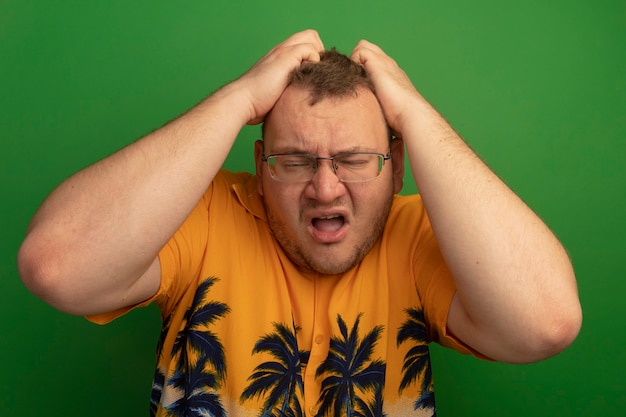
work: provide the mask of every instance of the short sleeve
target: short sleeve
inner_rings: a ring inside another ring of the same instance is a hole
[[[464,354],[470,354],[486,360],[484,356],[464,343],[448,331],[447,323],[450,307],[456,292],[456,287],[451,273],[444,260],[426,212],[420,199],[419,208],[420,212],[417,232],[418,236],[413,258],[413,270],[416,288],[421,300],[427,327],[428,336],[429,340]]]
[[[98,324],[106,324],[136,308],[144,307],[154,302],[159,306],[163,317],[167,316],[177,301],[196,278],[205,254],[208,236],[208,209],[213,193],[213,182],[181,226],[160,251],[158,257],[161,273],[161,279],[158,291],[150,298],[138,304],[129,306],[110,312],[87,316],[88,320]]]

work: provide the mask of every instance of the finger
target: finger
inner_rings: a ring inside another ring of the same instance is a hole
[[[316,49],[312,48],[307,45],[307,48],[303,49],[303,50],[300,56],[301,58],[301,62],[308,62],[315,63],[320,61],[321,57],[320,52]]]
[[[289,66],[299,65],[305,62],[318,62],[321,58],[321,53],[313,44],[307,43],[301,43],[288,46],[284,46],[280,50],[274,51],[274,62],[280,61]]]
[[[303,44],[307,43],[312,45],[318,52],[324,51],[324,45],[317,31],[312,29],[308,29],[303,31],[295,33],[288,38],[282,43],[278,46],[291,46],[299,44]]]
[[[351,54],[351,59],[356,62],[364,66],[368,60],[377,55],[386,55],[379,46],[370,42],[366,40],[360,40],[353,50]]]

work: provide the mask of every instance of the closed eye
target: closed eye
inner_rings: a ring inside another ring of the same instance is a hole
[[[340,158],[335,159],[337,165],[346,168],[352,169],[356,169],[368,166],[372,160],[369,158],[365,158],[361,156],[356,156],[358,157],[350,156],[352,157]]]

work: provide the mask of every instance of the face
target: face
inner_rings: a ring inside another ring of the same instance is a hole
[[[335,175],[329,161],[321,161],[312,180],[302,183],[287,183],[273,180],[265,163],[261,161],[263,142],[257,142],[255,150],[259,194],[263,196],[270,227],[277,240],[291,259],[303,268],[325,274],[335,274],[345,272],[360,262],[380,237],[387,219],[394,193],[399,192],[402,186],[403,166],[403,147],[400,140],[394,140],[392,159],[385,162],[380,176],[370,181],[355,183],[343,183]],[[311,107],[308,92],[296,87],[288,87],[265,121],[264,154],[304,153],[327,157],[344,152],[373,152],[385,154],[389,151],[388,130],[379,104],[371,90],[361,89],[357,97],[323,99]]]

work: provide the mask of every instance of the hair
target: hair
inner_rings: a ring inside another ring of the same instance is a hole
[[[305,63],[291,73],[290,80],[290,85],[301,88],[310,92],[310,104],[314,105],[326,98],[338,98],[358,95],[359,88],[366,88],[374,92],[373,86],[364,68],[344,54],[337,52],[335,48],[322,52],[320,61],[315,63]]]
[[[309,103],[312,106],[321,101],[328,98],[337,98],[356,97],[362,87],[375,93],[373,85],[363,66],[357,63],[344,54],[340,53],[334,48],[325,51],[320,54],[320,61],[314,63],[306,62],[291,72],[289,80],[289,86],[294,86],[309,92],[310,96]],[[261,127],[261,138],[265,138],[265,121]],[[389,128],[389,138],[393,137]]]

